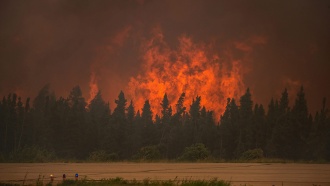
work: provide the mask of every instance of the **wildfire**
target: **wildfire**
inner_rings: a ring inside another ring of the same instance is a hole
[[[202,44],[195,44],[190,37],[184,36],[179,38],[179,44],[177,49],[171,49],[165,41],[161,31],[156,30],[153,37],[143,46],[143,71],[136,77],[131,77],[128,87],[128,95],[132,98],[136,108],[141,109],[146,99],[149,100],[154,114],[160,114],[161,106],[160,104],[165,93],[167,93],[170,103],[173,108],[183,91],[186,96],[184,104],[188,110],[193,99],[197,96],[202,96],[201,105],[214,112],[217,120],[224,111],[228,98],[236,98],[242,95],[245,88],[242,78],[242,68],[239,60],[226,61],[217,54],[210,54],[209,47]]]
[[[91,104],[90,103],[94,98],[98,92],[99,90],[97,83],[97,79],[94,71],[91,72],[91,73],[89,85],[90,90],[89,95],[90,96],[87,102],[88,103],[87,105]]]

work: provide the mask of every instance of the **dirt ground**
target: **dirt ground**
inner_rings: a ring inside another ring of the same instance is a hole
[[[277,164],[255,163],[29,163],[24,164],[20,163],[14,163],[6,164],[0,164],[0,182],[7,181],[21,184],[26,183],[34,183],[38,177],[46,183],[50,182],[50,175],[54,174],[56,183],[62,180],[62,175],[66,174],[67,179],[74,179],[74,174],[79,173],[79,179],[85,178],[99,180],[97,179],[108,178],[121,177],[128,180],[136,179],[137,180],[142,180],[147,178],[156,180],[191,179],[201,179],[208,180],[215,178],[230,181],[234,186],[247,185],[259,186],[263,185],[278,186],[330,186],[330,164]]]

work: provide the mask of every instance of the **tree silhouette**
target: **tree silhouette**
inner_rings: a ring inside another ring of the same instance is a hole
[[[126,108],[127,100],[126,101],[125,96],[123,92],[124,91],[121,91],[118,96],[118,98],[119,99],[115,100],[116,106],[114,110],[113,115],[116,119],[124,120],[126,115],[125,112],[126,112]]]
[[[108,139],[107,137],[108,148],[110,152],[115,153],[122,157],[126,156],[125,148],[121,148],[127,143],[128,128],[126,114],[126,107],[127,101],[126,99],[123,91],[120,91],[119,96],[118,94],[118,99],[115,100],[116,106],[112,115],[112,116],[108,130]]]
[[[172,115],[172,110],[170,104],[169,106],[169,101],[167,97],[167,94],[165,93],[161,104],[160,104],[162,108],[162,111],[161,109],[163,123],[165,123],[169,122],[169,120]]]
[[[68,133],[66,134],[67,136],[67,154],[69,157],[73,157],[82,158],[87,157],[88,153],[90,147],[86,146],[87,145],[89,141],[89,137],[88,133],[86,129],[88,126],[86,120],[86,112],[85,108],[87,104],[82,96],[82,92],[79,86],[75,86],[71,91],[68,97],[69,112],[68,115],[68,122],[69,126],[67,128]]]
[[[130,104],[127,110],[127,117],[129,124],[131,124],[132,126],[133,122],[133,121],[135,117],[135,110],[132,99],[130,103]]]
[[[302,86],[301,88],[297,94],[297,97],[294,105],[292,111],[292,120],[289,131],[290,131],[290,135],[292,136],[292,139],[286,142],[290,144],[293,150],[291,150],[289,156],[293,159],[301,158],[301,156],[305,150],[311,124],[309,122],[308,115],[307,102],[305,98],[305,94]]]
[[[220,132],[220,157],[228,159],[232,159],[236,156],[235,152],[239,142],[239,128],[238,124],[239,118],[239,110],[237,105],[236,104],[235,99],[232,99],[228,98],[227,100],[227,104],[226,109],[220,120],[220,128],[219,126]]]
[[[239,121],[239,128],[238,145],[236,151],[236,156],[240,156],[244,151],[251,149],[253,149],[253,143],[254,139],[252,128],[253,107],[253,104],[249,88],[248,88],[243,96],[242,95],[240,99],[239,116],[240,114]]]
[[[105,128],[107,130],[110,117],[110,111],[109,104],[104,101],[102,97],[101,91],[98,91],[98,92],[94,98],[93,98],[88,106],[89,112],[89,120],[88,130],[91,135],[90,138],[90,143],[94,144],[95,147],[99,149],[104,149],[106,145],[105,146],[105,141],[107,138],[107,134]]]
[[[149,100],[146,100],[142,109],[141,121],[144,128],[144,129],[142,132],[142,138],[143,140],[142,145],[145,146],[156,144],[156,136],[155,127],[153,124],[153,119],[152,121],[153,114],[151,110],[151,107],[149,103]]]
[[[149,100],[146,100],[142,109],[142,114],[141,118],[144,124],[144,126],[152,125],[153,123],[152,119],[153,115],[151,109],[151,107],[149,103]]]
[[[96,95],[87,106],[79,86],[73,87],[66,99],[61,97],[56,98],[55,93],[50,90],[50,85],[45,85],[31,103],[29,98],[24,102],[20,96],[14,93],[7,94],[0,102],[0,161],[20,162],[25,161],[41,161],[37,158],[43,157],[43,161],[48,161],[47,157],[56,157],[62,159],[72,159],[85,160],[90,158],[97,161],[120,160],[127,160],[140,157],[141,152],[157,152],[157,158],[175,159],[179,158],[187,147],[199,143],[209,150],[213,158],[234,160],[252,152],[263,152],[266,157],[298,160],[298,159],[330,161],[330,120],[324,97],[321,108],[313,117],[309,111],[303,87],[297,92],[296,99],[290,109],[288,89],[284,89],[279,99],[271,98],[266,112],[262,104],[253,104],[252,96],[249,89],[240,97],[238,105],[234,98],[228,98],[226,108],[220,119],[219,123],[214,117],[214,113],[201,104],[202,97],[198,96],[193,99],[188,112],[184,105],[185,93],[181,94],[177,101],[174,115],[166,93],[162,101],[154,104],[161,107],[160,113],[152,113],[150,102],[146,100],[142,109],[135,112],[133,101],[126,107],[127,102],[124,92],[120,92],[115,102],[114,112],[111,114],[109,103],[105,102],[100,91]]]

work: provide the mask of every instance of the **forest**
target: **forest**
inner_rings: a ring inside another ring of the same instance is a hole
[[[79,86],[73,88],[67,98],[61,97],[57,98],[48,84],[39,91],[34,100],[28,98],[24,100],[14,93],[4,96],[0,104],[0,162],[45,162],[61,160],[66,161],[74,160],[89,161],[161,160],[196,161],[209,159],[231,161],[242,159],[271,158],[290,160],[322,161],[327,163],[330,159],[330,120],[326,106],[326,99],[320,100],[320,110],[314,114],[309,112],[303,87],[297,92],[295,102],[289,107],[289,98],[287,88],[283,91],[279,99],[272,98],[266,108],[260,104],[254,104],[249,89],[237,100],[228,97],[225,112],[218,118],[214,118],[213,112],[202,106],[201,101],[202,97],[198,96],[191,101],[191,105],[187,109],[183,104],[185,97],[185,93],[181,94],[175,105],[170,105],[166,93],[160,105],[162,109],[159,115],[152,114],[150,102],[146,100],[142,110],[135,110],[133,102],[126,99],[124,92],[120,92],[115,102],[116,106],[112,111],[109,105],[103,98],[100,90],[88,105]]]

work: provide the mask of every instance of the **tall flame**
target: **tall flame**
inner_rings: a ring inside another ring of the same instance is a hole
[[[194,44],[191,38],[185,36],[179,37],[179,47],[175,50],[170,48],[164,40],[164,37],[161,31],[156,30],[153,37],[143,46],[143,58],[144,63],[142,73],[137,76],[131,78],[128,87],[128,95],[132,98],[136,108],[141,109],[146,99],[150,101],[152,110],[154,114],[160,114],[161,106],[160,104],[165,93],[167,93],[171,106],[174,107],[182,92],[184,92],[186,96],[184,104],[188,109],[193,99],[197,96],[201,96],[201,105],[215,112],[215,116],[217,120],[224,111],[227,103],[227,98],[236,98],[242,94],[245,88],[242,78],[242,68],[239,60],[224,61],[216,54],[211,54],[208,51],[209,48],[202,44]]]
[[[94,71],[91,72],[91,73],[89,85],[90,90],[89,94],[89,98],[87,102],[88,104],[89,105],[96,95],[98,93],[99,89],[97,83],[97,79]]]

